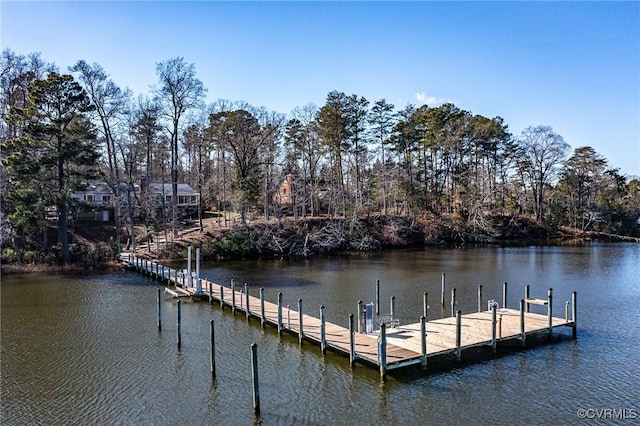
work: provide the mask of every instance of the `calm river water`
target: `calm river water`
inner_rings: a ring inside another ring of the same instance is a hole
[[[432,249],[295,261],[271,260],[203,264],[201,275],[219,283],[237,282],[265,288],[266,299],[275,301],[278,291],[283,293],[285,306],[297,307],[297,298],[303,299],[305,313],[319,314],[319,306],[324,303],[328,321],[347,324],[349,314],[355,312],[358,300],[371,301],[375,298],[375,280],[380,279],[382,312],[387,311],[390,296],[394,296],[401,323],[417,322],[422,310],[422,293],[429,292],[430,318],[450,314],[439,306],[441,273],[446,272],[447,293],[456,286],[460,309],[465,313],[476,309],[476,286],[482,283],[484,298],[502,300],[502,282],[509,282],[508,305],[516,308],[528,283],[533,297],[545,298],[549,286],[554,288],[554,312],[561,317],[572,290],[578,291],[578,339],[532,348],[448,371],[415,378],[391,375],[382,385],[377,370],[361,365],[350,371],[347,359],[330,352],[323,358],[317,346],[306,342],[301,349],[293,335],[279,338],[273,328],[260,329],[259,323],[203,302],[183,304],[182,349],[176,347],[176,301],[163,300],[163,329],[159,333],[156,326],[156,282],[129,272],[79,277],[57,276],[2,276],[1,291],[1,425],[84,425],[141,424],[158,425],[249,425],[253,423],[291,425],[550,424],[639,424],[640,412],[640,244],[594,244],[582,246],[506,248]],[[257,344],[262,415],[256,420],[252,410],[250,344]],[[217,380],[212,382],[209,372],[209,319],[215,319]]]

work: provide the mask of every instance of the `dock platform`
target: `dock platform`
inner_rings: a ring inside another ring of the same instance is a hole
[[[396,321],[387,326],[383,321],[377,329],[364,333],[364,321],[358,316],[350,315],[348,328],[326,321],[324,317],[324,307],[320,307],[320,318],[300,312],[302,307],[300,300],[297,309],[283,309],[281,293],[276,303],[265,301],[262,288],[258,296],[250,294],[249,286],[238,286],[232,281],[230,286],[224,286],[199,277],[189,270],[176,270],[131,254],[123,254],[120,259],[132,269],[168,285],[165,291],[173,297],[197,297],[244,315],[259,320],[263,327],[267,324],[275,327],[279,334],[287,332],[297,336],[300,342],[307,341],[320,345],[323,354],[329,349],[337,353],[348,356],[351,367],[357,362],[378,368],[383,381],[389,371],[413,366],[426,369],[430,362],[443,358],[461,360],[464,352],[470,352],[475,348],[488,348],[495,354],[498,346],[513,346],[525,348],[529,339],[538,340],[552,337],[554,329],[561,327],[572,327],[572,337],[576,338],[576,292],[572,296],[571,318],[569,318],[569,306],[565,305],[565,318],[552,317],[551,288],[547,299],[521,299],[520,310],[500,308],[495,304],[488,309],[477,312],[463,314],[459,311],[452,317],[428,320],[423,315],[417,323],[399,325]],[[547,315],[529,312],[529,304],[547,305]]]

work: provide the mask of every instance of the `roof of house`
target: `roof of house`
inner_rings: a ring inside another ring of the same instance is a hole
[[[151,192],[159,193],[172,194],[172,183],[151,183],[147,186]],[[187,184],[180,184],[180,182],[177,186],[178,194],[185,195],[185,194],[190,195],[199,195],[196,191]]]

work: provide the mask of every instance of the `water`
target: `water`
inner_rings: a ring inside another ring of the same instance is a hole
[[[321,303],[326,306],[327,321],[347,324],[348,315],[356,310],[357,300],[372,301],[375,297],[375,280],[381,280],[381,313],[388,312],[389,298],[394,295],[401,323],[416,322],[422,312],[422,292],[429,292],[430,318],[448,315],[451,308],[440,308],[440,274],[446,271],[448,303],[450,288],[456,286],[459,306],[464,313],[476,309],[476,286],[482,283],[484,299],[502,300],[502,282],[509,282],[508,305],[517,308],[525,284],[530,284],[532,297],[546,298],[547,287],[554,288],[554,312],[561,317],[572,290],[578,291],[578,338],[511,354],[458,369],[415,378],[393,375],[382,385],[376,370],[360,365],[350,371],[347,358],[329,352],[323,358],[318,347],[306,342],[301,349],[293,336],[278,337],[273,328],[260,329],[260,324],[203,302],[183,304],[182,349],[176,347],[176,303],[169,299],[162,302],[163,328],[159,333],[156,326],[156,282],[128,272],[82,277],[44,276],[13,276],[1,278],[1,425],[172,424],[281,425],[510,424],[637,424],[640,417],[640,326],[640,245],[630,244],[594,244],[585,246],[399,251],[370,255],[292,261],[272,260],[212,263],[203,265],[202,276],[220,283],[248,282],[253,292],[264,286],[267,299],[275,301],[278,292],[283,292],[285,306],[297,307],[298,297],[303,299],[305,313],[318,314]],[[250,344],[258,344],[261,414],[259,420],[253,417],[251,389]],[[215,320],[217,380],[212,382],[209,372],[209,319]]]

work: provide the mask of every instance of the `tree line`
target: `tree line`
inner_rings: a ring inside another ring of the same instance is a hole
[[[640,211],[640,181],[623,176],[590,146],[573,149],[548,125],[531,126],[515,136],[501,117],[488,118],[451,104],[395,107],[383,98],[372,103],[364,97],[339,91],[329,92],[322,107],[310,104],[296,108],[287,115],[236,101],[221,100],[205,104],[206,88],[196,75],[195,65],[177,57],[156,64],[157,83],[147,94],[136,94],[117,85],[100,65],[80,60],[63,72],[36,53],[20,55],[7,48],[1,56],[0,99],[1,186],[3,243],[19,249],[25,244],[45,252],[49,248],[47,212],[54,206],[62,263],[70,262],[67,226],[70,213],[78,207],[72,193],[96,178],[105,181],[113,192],[115,223],[133,239],[133,224],[138,217],[148,226],[158,226],[175,236],[179,227],[177,183],[188,183],[201,194],[201,211],[216,210],[226,219],[228,211],[237,213],[243,225],[251,218],[326,216],[356,218],[366,215],[419,215],[425,212],[451,216],[461,228],[487,231],[493,216],[526,216],[548,225],[633,234]],[[173,200],[159,219],[150,214],[148,204],[135,190],[141,181],[171,183]],[[287,178],[291,184],[286,205],[279,198],[280,184]],[[119,231],[116,244],[121,244]]]

